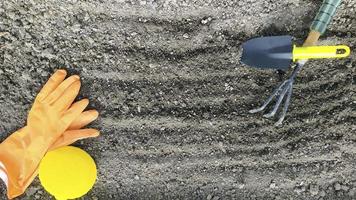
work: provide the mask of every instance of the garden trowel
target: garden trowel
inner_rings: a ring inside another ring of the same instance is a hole
[[[241,59],[243,63],[249,66],[261,68],[269,68],[282,70],[286,70],[290,67],[292,62],[296,62],[298,60],[309,59],[332,58],[343,58],[349,56],[350,52],[350,48],[344,45],[332,46],[318,46],[298,47],[292,43],[292,36],[281,36],[261,37],[252,39],[246,42],[242,45],[243,49],[242,57]]]

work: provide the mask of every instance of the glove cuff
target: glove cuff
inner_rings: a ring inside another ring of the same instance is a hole
[[[1,161],[0,162],[0,178],[5,184],[8,189],[8,178],[5,167]]]
[[[34,178],[37,170],[40,159],[35,157],[33,158],[34,160],[28,158],[28,148],[29,142],[28,133],[29,129],[25,127],[14,133],[4,141],[0,145],[0,177],[5,183],[7,187],[7,195],[9,199],[16,197],[22,194]]]

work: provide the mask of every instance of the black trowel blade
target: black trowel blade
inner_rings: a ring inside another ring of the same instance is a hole
[[[286,70],[290,67],[292,60],[292,53],[293,49],[292,38],[291,36],[273,36],[269,37],[261,37],[249,40],[242,45],[243,51],[241,61],[245,64],[249,66],[261,68],[268,68],[275,69]]]

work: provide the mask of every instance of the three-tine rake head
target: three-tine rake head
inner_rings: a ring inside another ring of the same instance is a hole
[[[297,74],[300,71],[304,64],[302,63],[297,63],[297,64],[292,73],[290,77],[279,85],[267,99],[263,104],[262,106],[255,109],[250,110],[249,112],[251,113],[255,113],[260,112],[265,110],[267,106],[271,103],[274,98],[276,98],[276,102],[271,111],[263,116],[267,118],[270,118],[276,115],[277,112],[281,106],[284,99],[284,102],[283,109],[280,115],[279,120],[274,124],[277,126],[281,125],[287,113],[291,98],[292,94],[293,86],[294,81]]]

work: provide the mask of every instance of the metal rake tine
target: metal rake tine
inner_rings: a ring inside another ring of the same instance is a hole
[[[288,81],[287,79],[286,81],[285,81],[278,86],[264,103],[261,107],[255,109],[249,110],[249,113],[256,113],[264,110],[267,106],[278,93],[281,89]]]
[[[279,120],[275,123],[275,126],[278,126],[282,124],[284,120],[289,107],[292,94],[294,81],[297,74],[303,67],[305,64],[305,62],[298,62],[295,68],[294,69],[292,74],[289,79],[290,80],[288,92],[287,96],[285,100],[284,106],[282,112],[281,112]]]
[[[273,108],[273,109],[270,113],[263,115],[264,117],[268,118],[273,117],[276,113],[286,94],[290,87],[290,80],[288,80],[287,79],[288,83],[283,89],[281,94],[280,94],[278,99],[276,103]]]
[[[289,89],[288,92],[284,105],[282,112],[279,119],[275,124],[275,126],[277,126],[281,125],[286,115],[287,111],[289,107],[290,102],[292,94],[293,87],[293,83],[292,81]]]

